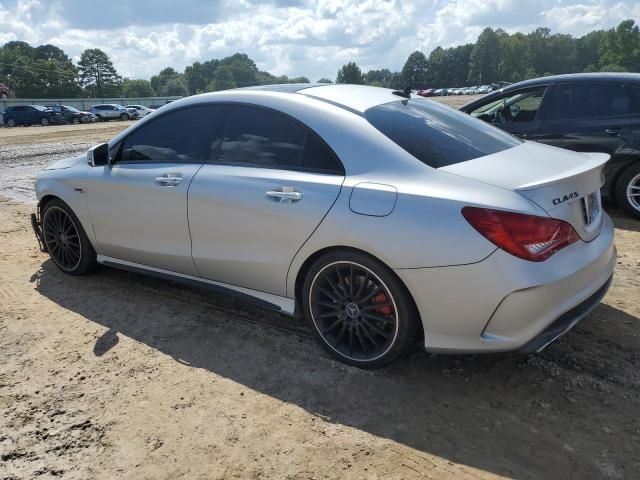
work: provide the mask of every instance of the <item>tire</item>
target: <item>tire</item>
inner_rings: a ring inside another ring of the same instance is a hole
[[[101,116],[100,115],[96,115],[96,122],[102,122],[103,120]]]
[[[79,220],[70,208],[62,200],[54,199],[45,204],[42,210],[42,228],[45,246],[51,258],[58,268],[65,273],[72,275],[82,275],[93,271],[97,265],[95,252]]]
[[[47,118],[43,117],[42,119],[41,117],[40,124],[43,126],[48,126],[49,124],[49,120]]]
[[[624,170],[616,182],[615,191],[615,198],[618,205],[628,213],[640,220],[640,162],[637,162]]]
[[[8,118],[10,119],[7,119],[6,125],[11,128],[15,127],[16,125],[16,123],[14,119],[12,118]]]
[[[80,119],[77,117],[73,117],[72,122],[72,123],[76,125],[79,124],[80,124]]]
[[[122,121],[129,120],[130,116],[124,113],[123,112],[120,116],[120,118]]]
[[[382,368],[392,362],[414,345],[418,324],[418,315],[413,300],[402,283],[390,269],[377,260],[363,253],[344,250],[330,252],[318,258],[306,274],[302,289],[302,299],[304,315],[318,341],[327,351],[341,362],[364,369]]]

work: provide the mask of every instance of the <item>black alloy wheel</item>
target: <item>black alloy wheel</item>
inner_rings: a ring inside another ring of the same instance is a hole
[[[325,349],[345,363],[365,368],[378,368],[392,362],[405,350],[415,336],[417,314],[412,301],[396,277],[382,266],[378,267],[377,262],[363,255],[353,254],[349,257],[317,263],[311,269],[305,286],[304,305],[306,314]]]
[[[96,254],[79,221],[67,205],[58,200],[52,200],[45,205],[42,216],[42,231],[46,248],[55,264],[66,273],[80,275],[88,272],[96,267]]]

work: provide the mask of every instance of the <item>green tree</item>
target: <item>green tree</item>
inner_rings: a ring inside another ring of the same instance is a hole
[[[410,85],[415,88],[420,88],[424,86],[428,80],[427,73],[428,75],[428,62],[426,56],[421,52],[416,50],[409,55],[401,71],[402,79],[405,85]]]
[[[131,79],[124,79],[122,85],[122,92],[123,96],[131,98],[134,97],[154,97],[156,94],[148,80],[138,79],[133,80]]]
[[[82,88],[92,96],[101,97],[118,96],[121,92],[122,79],[118,74],[107,54],[98,48],[85,50],[82,54],[77,68],[79,81]]]
[[[618,25],[617,28],[606,31],[602,39],[600,65],[617,65],[622,67],[629,71],[636,71],[640,70],[640,30],[633,20],[625,20]]]
[[[363,75],[361,70],[355,62],[349,62],[341,67],[337,74],[336,83],[349,84],[364,84],[364,80]]]
[[[379,70],[369,70],[365,75],[365,83],[369,85],[377,86],[382,87],[389,87],[391,82],[392,74],[391,70],[385,69]]]
[[[500,46],[500,39],[497,33],[492,29],[487,26],[480,35],[470,55],[468,80],[470,83],[489,84],[498,80],[498,66],[500,62],[501,55]]]
[[[9,85],[14,91],[18,97],[43,98],[49,98],[72,97],[78,95],[80,90],[76,80],[76,70],[70,58],[58,47],[51,45],[42,45],[34,48],[25,42],[13,41],[6,44],[0,48],[0,81]]]
[[[216,69],[213,80],[208,87],[208,91],[217,91],[235,88],[236,86],[233,76],[233,72],[231,68],[226,65],[222,65]]]
[[[166,67],[157,74],[151,77],[150,82],[151,86],[156,93],[163,96],[166,95],[166,86],[169,80],[182,76],[174,68],[170,67]]]
[[[158,93],[162,96],[188,96],[188,90],[183,77],[181,76],[176,77],[170,78],[167,82],[161,89]]]
[[[332,84],[333,82],[333,81],[327,78],[323,77],[316,82],[319,83]]]

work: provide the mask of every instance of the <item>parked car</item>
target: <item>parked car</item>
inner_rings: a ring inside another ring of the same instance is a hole
[[[609,287],[616,260],[612,222],[600,206],[599,190],[606,154],[571,152],[521,140],[449,107],[400,91],[358,85],[281,85],[210,93],[178,100],[81,156],[60,161],[38,175],[36,183],[38,206],[32,220],[36,235],[61,271],[78,276],[92,270],[97,263],[228,292],[287,314],[304,316],[321,345],[342,362],[372,369],[390,363],[420,339],[428,351],[459,353],[510,351],[539,352],[597,305]]]
[[[142,118],[151,113],[155,110],[154,109],[141,105],[129,105],[124,108],[136,110],[135,111],[137,112],[139,118]]]
[[[464,106],[461,110],[488,122],[521,138],[580,152],[601,152],[612,156],[604,170],[605,179],[603,196],[640,219],[640,112],[640,74],[599,73],[551,76],[526,81],[511,85]]]
[[[127,120],[134,118],[134,109],[130,110],[119,104],[100,104],[91,106],[91,112],[97,117],[98,121],[106,121],[114,119]]]
[[[429,97],[434,96],[434,89],[426,89],[418,91],[417,95],[424,97]]]
[[[25,106],[13,106],[7,107],[3,114],[3,123],[9,127],[13,127],[19,125],[33,125],[38,124],[45,126],[52,124],[61,124],[65,123],[64,119],[60,113],[48,108],[38,105],[29,105]]]
[[[10,91],[9,87],[2,83],[0,83],[0,99],[7,99],[10,95]]]
[[[51,109],[57,112],[60,112],[66,123],[72,123],[74,124],[95,122],[97,118],[96,116],[89,112],[79,110],[74,107],[70,106],[60,105],[47,105],[46,107]]]

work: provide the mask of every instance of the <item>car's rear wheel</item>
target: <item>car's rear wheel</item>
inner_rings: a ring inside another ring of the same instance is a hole
[[[55,199],[45,204],[42,213],[42,231],[46,248],[55,264],[66,273],[74,275],[81,275],[89,272],[96,267],[96,253],[78,219],[69,207],[62,201]]]
[[[640,218],[640,162],[637,163],[627,168],[617,180],[615,192],[617,204],[626,211],[637,218]]]
[[[344,251],[325,254],[315,261],[306,275],[302,292],[304,313],[321,345],[330,353],[342,362],[363,368],[380,368],[394,361],[412,345],[417,328],[417,313],[413,302],[405,288],[393,272],[380,262],[360,252]]]
[[[8,119],[6,123],[8,127],[15,127],[16,125],[15,119],[11,118],[9,119]]]
[[[120,119],[123,121],[124,121],[129,119],[129,115],[128,115],[124,113],[120,115]]]
[[[48,119],[43,117],[40,122],[41,125],[43,126],[47,126],[49,125],[49,121]]]

